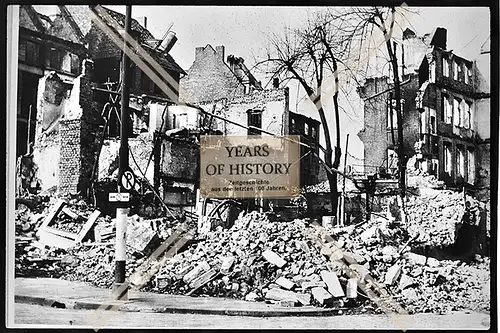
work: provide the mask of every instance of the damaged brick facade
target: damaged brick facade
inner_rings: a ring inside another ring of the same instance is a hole
[[[469,61],[446,50],[446,30],[438,27],[431,38],[426,52],[420,62],[418,69],[415,73],[404,75],[401,90],[402,94],[403,126],[405,153],[409,157],[408,168],[420,170],[435,176],[449,185],[489,186],[489,179],[482,170],[489,170],[489,121],[490,117],[488,88],[483,89],[478,81],[481,74],[475,62]],[[365,128],[358,134],[364,144],[366,172],[376,172],[380,167],[389,168],[396,166],[396,161],[389,156],[394,150],[390,122],[393,91],[391,81],[386,76],[367,79],[363,87],[358,90],[364,101]],[[394,131],[394,140],[397,145],[397,131]],[[392,120],[396,123],[395,114]]]
[[[97,151],[97,141],[99,126],[99,115],[97,106],[93,99],[91,78],[92,72],[92,62],[85,60],[83,74],[76,78],[71,85],[63,82],[56,73],[52,73],[40,81],[39,94],[37,126],[34,154],[34,161],[39,167],[37,176],[40,180],[42,191],[56,186],[60,194],[85,192],[90,185],[91,174]],[[47,163],[48,159],[53,163]]]
[[[26,31],[39,41],[43,41],[38,36],[44,37],[52,47],[55,40],[68,51],[67,55],[52,52],[49,58],[44,58],[45,53],[40,43],[39,48],[41,56],[29,69],[28,74],[35,75],[32,86],[23,78],[28,77],[20,72],[20,85],[27,88],[34,86],[37,93],[29,98],[37,100],[36,126],[31,127],[35,138],[34,160],[39,166],[37,177],[41,184],[41,189],[57,188],[59,193],[78,193],[85,194],[91,183],[96,164],[104,120],[102,112],[104,104],[109,101],[109,95],[105,93],[96,93],[95,88],[110,89],[100,84],[114,80],[116,84],[119,80],[119,70],[121,62],[122,51],[92,19],[92,6],[68,6],[60,5],[56,16],[48,17],[36,12],[32,6],[25,6],[20,15]],[[164,101],[167,94],[162,91],[136,66],[132,64],[131,93],[130,111],[131,115],[131,127],[138,132],[147,132],[149,121],[149,107],[156,100]],[[132,34],[152,58],[156,60],[171,77],[170,87],[174,88],[172,99],[177,99],[179,78],[184,72],[168,53],[173,43],[168,44],[168,50],[161,40],[154,39],[152,34],[136,20],[132,21]],[[104,13],[123,25],[125,16],[109,9],[103,8]],[[115,128],[108,130],[107,135],[118,134],[118,119],[110,119],[110,126]],[[119,97],[113,104],[119,109]],[[26,99],[26,94],[20,93],[20,99]],[[147,147],[142,143],[138,143],[137,147]],[[26,68],[22,58],[19,62]],[[57,67],[58,62],[54,60],[60,61],[61,67]],[[85,58],[84,62],[82,71],[80,66]],[[142,160],[144,154],[138,154]],[[72,57],[77,54],[78,58]]]
[[[254,126],[278,135],[288,135],[289,114],[288,110],[289,104],[288,88],[279,89],[254,91],[246,95],[239,96],[231,99],[222,99],[215,101],[198,103],[205,111],[212,112],[216,115],[245,126]],[[219,130],[225,135],[245,135],[249,134],[249,130],[237,125],[217,119],[213,119],[213,128]]]

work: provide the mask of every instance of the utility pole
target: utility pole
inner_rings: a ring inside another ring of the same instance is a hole
[[[125,50],[128,47],[126,42],[127,36],[130,36],[131,26],[131,5],[126,5],[125,30],[123,34],[124,42],[124,46],[122,58],[121,71],[122,90],[121,95],[121,117],[119,158],[118,191],[120,193],[122,189],[125,189],[122,181],[129,166],[128,141],[129,97],[129,78],[130,62]],[[117,299],[128,300],[128,288],[124,287],[126,268],[126,237],[128,213],[128,202],[124,201],[118,200],[116,214],[116,223],[115,276],[114,295]]]

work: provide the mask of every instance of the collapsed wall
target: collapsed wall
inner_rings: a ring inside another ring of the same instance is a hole
[[[41,186],[41,190],[47,190],[56,188],[59,194],[85,193],[90,185],[91,174],[98,146],[96,138],[98,137],[100,118],[93,96],[91,79],[93,64],[89,59],[83,62],[83,73],[71,83],[65,82],[53,71],[40,80],[37,105],[38,111],[34,150],[34,162],[38,167],[37,177]]]

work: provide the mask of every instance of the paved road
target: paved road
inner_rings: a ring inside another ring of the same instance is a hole
[[[422,314],[410,316],[403,321],[397,321],[393,318],[382,315],[369,315],[318,317],[280,317],[264,318],[233,316],[180,314],[125,312],[105,312],[105,322],[99,326],[94,326],[96,319],[95,310],[78,310],[44,307],[36,305],[16,303],[14,308],[15,312],[15,321],[16,327],[32,327],[43,328],[43,324],[52,327],[113,328],[132,328],[149,327],[172,328],[220,328],[229,329],[242,328],[263,329],[270,328],[335,329],[343,328],[348,329],[422,329],[426,328],[447,329],[489,329],[490,319],[488,315],[475,313],[471,314],[459,313],[444,315]]]

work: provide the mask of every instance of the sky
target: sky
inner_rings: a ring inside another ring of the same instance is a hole
[[[310,13],[324,9],[320,7],[224,6],[153,6],[133,5],[131,14],[135,18],[147,16],[147,27],[156,38],[161,38],[171,23],[173,23],[171,30],[175,32],[178,39],[170,53],[179,65],[187,71],[194,60],[195,48],[209,44],[213,46],[225,45],[226,57],[231,54],[244,58],[246,66],[250,69],[259,57],[263,57],[269,34],[282,32],[285,26],[298,27]],[[485,7],[422,7],[410,9],[419,12],[408,17],[409,27],[419,35],[432,32],[435,27],[443,27],[447,29],[447,48],[465,59],[474,59],[479,53],[480,48],[490,34],[490,16],[489,9]],[[357,135],[363,126],[361,107],[355,96],[350,96],[342,105],[346,112],[341,115],[342,132],[341,137],[341,149],[345,147],[346,134],[349,133],[349,153],[359,158],[363,158],[363,146]],[[305,102],[299,103],[296,110],[296,99],[303,94],[297,87],[297,83],[292,83],[290,87],[291,111],[302,113],[314,118],[319,119],[313,108]],[[39,12],[50,14],[51,9],[43,6],[34,6]],[[107,6],[121,13],[125,13],[125,6]],[[329,112],[326,117],[334,128],[333,112]],[[267,83],[265,78],[256,75],[257,79],[262,80],[263,86]]]

